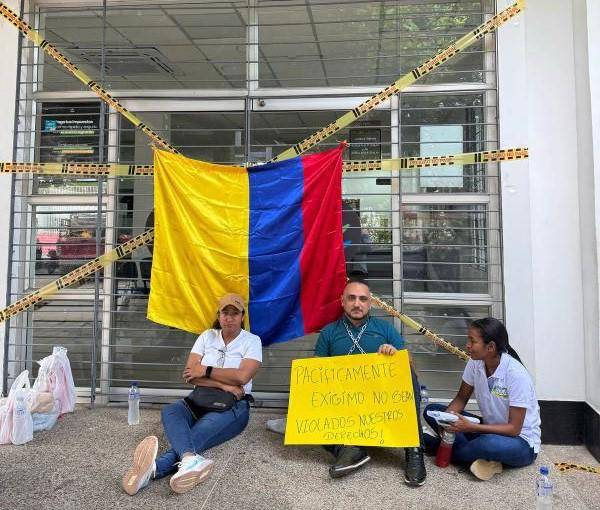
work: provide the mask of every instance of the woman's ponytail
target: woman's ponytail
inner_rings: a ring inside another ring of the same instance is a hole
[[[507,345],[507,353],[512,357],[518,361],[522,364],[524,364],[523,363],[520,358],[516,351],[509,345]]]

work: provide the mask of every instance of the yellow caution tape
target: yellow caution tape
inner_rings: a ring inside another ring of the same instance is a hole
[[[570,470],[579,470],[584,471],[595,474],[600,474],[600,467],[594,467],[562,462],[560,463],[554,463],[559,471],[564,472]]]
[[[174,153],[179,153],[176,149],[121,104],[114,98],[102,87],[76,66],[64,55],[56,48],[45,39],[33,28],[0,0],[0,14],[12,24],[24,35],[62,65],[74,76],[91,90],[108,105],[120,113],[134,125],[151,138],[151,140],[164,149]]]
[[[408,157],[383,160],[357,161],[343,161],[343,170],[347,172],[358,172],[376,170],[385,170],[389,171],[431,167],[486,163],[515,160],[528,158],[528,148],[510,148],[509,149],[464,153],[444,156],[418,157]]]
[[[64,288],[68,287],[83,280],[105,266],[126,256],[142,246],[150,243],[154,239],[154,234],[153,230],[149,230],[125,243],[86,263],[74,270],[22,298],[0,311],[0,323],[7,320],[30,308],[41,301],[55,294]]]
[[[381,170],[391,171],[430,167],[510,161],[528,158],[528,148],[511,148],[499,150],[465,153],[443,156],[419,157],[410,157],[381,160],[364,160],[344,161],[342,166],[344,172],[359,172]],[[0,162],[0,173],[31,173],[49,175],[143,176],[151,176],[155,173],[153,165],[100,164],[86,163],[24,163]]]
[[[0,173],[30,173],[48,175],[83,175],[88,176],[92,175],[101,176],[154,176],[154,165],[101,164],[89,163],[26,163],[0,162]]]
[[[379,105],[403,90],[459,53],[521,12],[525,6],[525,0],[519,0],[472,31],[465,35],[437,54],[381,91],[365,101],[335,121],[273,158],[271,162],[289,159],[302,153],[320,143],[374,109]]]
[[[427,329],[416,321],[400,312],[373,294],[372,299],[373,304],[400,320],[406,325],[428,338],[447,351],[466,361],[470,359],[469,355],[465,352],[451,343]]]

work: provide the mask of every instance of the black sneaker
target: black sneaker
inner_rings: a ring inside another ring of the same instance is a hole
[[[423,442],[422,440],[423,447],[423,451],[426,456],[436,456],[441,440],[438,436],[434,436],[427,433],[423,433]]]
[[[362,466],[369,462],[370,458],[367,454],[364,448],[353,446],[342,446],[334,463],[329,469],[329,473],[332,478],[339,478],[347,475],[357,470]]]
[[[426,470],[424,462],[423,451],[421,448],[405,448],[405,455],[406,462],[405,473],[405,483],[410,486],[421,486],[424,484],[426,477]]]

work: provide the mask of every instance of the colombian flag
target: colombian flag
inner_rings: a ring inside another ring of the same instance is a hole
[[[340,298],[346,279],[342,226],[341,182],[343,146],[328,151],[252,167],[225,166],[195,160],[163,151],[155,150],[155,235],[148,318],[162,324],[197,333],[211,327],[216,317],[217,300],[224,294],[234,292],[244,297],[247,304],[246,329],[260,336],[265,345],[291,339],[316,331],[341,315]]]

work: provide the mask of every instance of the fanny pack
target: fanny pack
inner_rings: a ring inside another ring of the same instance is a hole
[[[231,409],[236,402],[235,396],[231,393],[217,388],[200,386],[196,386],[192,392],[186,398],[187,401],[192,403],[194,407],[198,410],[217,412],[222,412]]]

